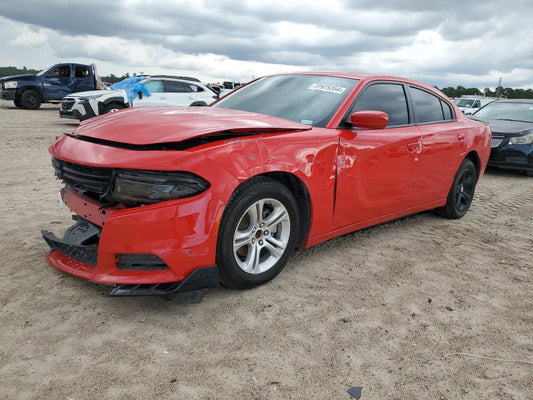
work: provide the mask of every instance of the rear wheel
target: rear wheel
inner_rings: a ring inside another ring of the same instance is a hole
[[[276,181],[261,177],[245,183],[235,192],[227,206],[222,219],[218,235],[217,252],[217,264],[219,268],[219,275],[221,283],[229,287],[241,289],[252,287],[268,282],[281,272],[294,249],[298,231],[297,205],[293,195],[286,187]]]
[[[34,90],[27,90],[22,93],[20,100],[20,103],[23,108],[28,109],[35,110],[39,108],[41,104],[41,98],[39,94]]]
[[[201,101],[196,101],[194,102],[193,102],[189,105],[190,107],[197,106],[207,106],[207,104],[205,102]]]
[[[447,218],[454,219],[458,219],[464,216],[470,207],[474,195],[477,178],[477,171],[472,161],[468,159],[465,159],[460,166],[455,176],[452,186],[448,195],[446,205],[438,210],[439,214]]]

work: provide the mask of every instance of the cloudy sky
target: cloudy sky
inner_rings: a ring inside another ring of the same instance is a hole
[[[438,86],[495,87],[501,77],[504,87],[533,88],[533,0],[486,0],[482,1],[430,0],[210,0],[102,0],[80,1],[58,0],[0,0],[0,66],[14,66],[41,69],[58,62],[72,61],[97,64],[99,75],[134,73],[191,75],[210,82],[229,80],[244,82],[265,74],[307,70],[344,70],[405,76]]]

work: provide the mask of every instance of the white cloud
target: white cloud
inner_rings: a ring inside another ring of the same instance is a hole
[[[456,0],[427,2],[421,0],[369,1],[274,0],[267,2],[227,0],[163,1],[118,0],[113,2],[94,0],[91,4],[71,3],[66,11],[64,1],[18,0],[18,7],[4,7],[0,13],[0,34],[4,41],[1,60],[3,64],[39,68],[63,61],[96,62],[101,75],[139,72],[192,75],[207,81],[235,80],[244,81],[266,74],[299,70],[345,70],[406,76],[440,86],[494,86],[500,77],[518,87],[531,86],[533,71],[533,29],[530,23],[533,3],[523,0],[508,0],[504,8],[495,0],[488,0],[481,6]]]

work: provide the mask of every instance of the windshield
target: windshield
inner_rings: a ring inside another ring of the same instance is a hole
[[[358,79],[353,79],[314,75],[281,75],[263,78],[229,95],[217,103],[212,107],[226,108],[260,113],[318,127],[325,127],[337,109],[357,83]]]
[[[471,106],[474,101],[473,99],[455,99],[454,102],[458,107],[471,107]]]
[[[46,70],[42,70],[35,75],[37,76],[41,76],[45,74],[47,71],[48,73],[48,69],[44,69]]]
[[[533,122],[533,103],[505,102],[494,102],[485,106],[474,114],[476,117],[492,119],[511,120],[527,122]]]

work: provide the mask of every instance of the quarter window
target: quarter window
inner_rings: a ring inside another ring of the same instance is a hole
[[[444,119],[447,120],[453,120],[454,118],[454,114],[453,114],[451,106],[446,102],[441,99],[441,103],[444,115]]]
[[[351,112],[366,110],[375,110],[387,113],[389,117],[389,121],[387,126],[392,126],[405,125],[409,124],[409,117],[405,93],[403,85],[391,83],[376,83],[366,88],[361,95],[359,95]]]
[[[412,87],[410,89],[411,98],[414,104],[415,123],[424,123],[435,122],[445,120],[443,109],[441,105],[441,101],[438,97],[418,88]]]

